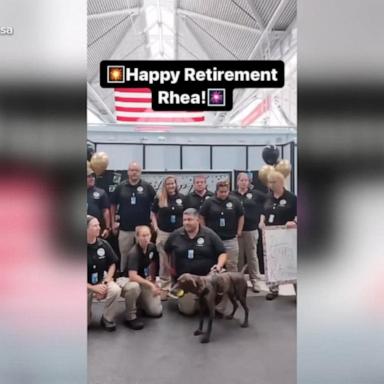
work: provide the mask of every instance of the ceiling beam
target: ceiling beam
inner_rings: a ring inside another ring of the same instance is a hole
[[[201,59],[210,60],[212,59],[209,54],[205,48],[203,44],[196,34],[197,33],[194,33],[190,27],[187,22],[187,18],[183,17],[182,17],[178,19],[180,20],[181,19],[185,27],[188,31],[189,32],[189,36],[188,37],[193,39],[196,42],[200,49],[203,54],[204,57],[200,58]]]
[[[88,20],[94,20],[117,16],[128,15],[133,15],[131,16],[138,15],[140,12],[140,8],[129,8],[125,9],[99,13],[91,14],[87,16]]]
[[[281,15],[290,0],[281,0],[279,4],[274,13],[269,21],[260,37],[257,41],[255,46],[248,59],[251,60],[255,60],[253,59],[259,58],[259,51],[263,44],[265,40],[269,39],[269,35],[276,23],[278,19]]]
[[[246,0],[246,1],[251,9],[253,15],[261,30],[264,30],[265,28],[265,23],[262,19],[255,5],[255,4],[254,0]]]
[[[250,27],[240,24],[220,19],[205,15],[191,11],[186,10],[178,8],[177,10],[177,14],[181,15],[185,15],[190,17],[192,18],[196,18],[207,21],[215,23],[223,26],[230,27],[238,29],[258,35],[260,35],[261,31],[259,29]]]
[[[110,109],[105,103],[103,99],[101,97],[92,86],[88,81],[87,83],[87,87],[88,97],[94,105],[96,101],[96,103],[99,104],[106,113],[109,118],[107,122],[111,122],[115,123],[116,121],[115,115],[114,115]],[[100,112],[100,119],[102,115],[103,116],[103,120],[105,120],[105,117]],[[102,109],[97,107],[98,111]]]

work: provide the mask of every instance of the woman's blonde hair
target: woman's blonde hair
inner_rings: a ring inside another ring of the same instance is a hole
[[[282,173],[275,171],[271,171],[268,175],[268,182],[272,181],[270,180],[275,180],[277,179],[282,182],[283,186],[285,180],[283,175],[282,174]]]
[[[166,188],[166,184],[169,179],[174,179],[176,186],[176,193],[178,193],[178,189],[177,180],[175,176],[171,175],[165,177],[161,186],[161,187],[158,192],[159,206],[161,208],[168,207],[168,194]]]

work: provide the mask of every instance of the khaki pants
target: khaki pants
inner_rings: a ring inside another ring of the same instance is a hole
[[[234,239],[227,240],[223,240],[223,242],[228,258],[226,264],[226,271],[236,272],[239,270],[238,269],[239,247],[237,238],[232,238]]]
[[[240,271],[247,262],[248,265],[248,269],[251,282],[255,284],[257,279],[260,274],[259,265],[257,254],[257,250],[258,230],[252,231],[243,231],[242,236],[238,238],[239,250],[239,260],[238,267]]]
[[[170,234],[170,233],[159,230],[157,232],[156,245],[159,255],[159,260],[160,262],[159,269],[160,285],[162,289],[169,290],[171,286],[171,276],[169,270],[165,266],[171,264],[167,254],[164,249],[165,242],[166,242]]]
[[[136,282],[130,282],[128,278],[118,278],[117,282],[122,288],[121,292],[121,296],[125,298],[126,308],[126,312],[125,316],[127,320],[134,320],[137,316],[137,308],[138,306],[145,311],[146,314],[150,316],[160,316],[162,312],[162,307],[161,303],[160,296],[153,296],[151,289],[147,287],[142,286]]]
[[[113,321],[115,317],[116,313],[117,305],[118,301],[117,301],[121,294],[121,288],[114,282],[109,282],[107,285],[107,295],[105,301],[105,305],[104,309],[103,316],[107,321]],[[94,295],[92,291],[88,290],[88,324],[90,324],[92,316],[91,311],[92,301]]]
[[[178,308],[180,312],[186,315],[191,315],[195,314],[198,310],[199,307],[197,297],[195,294],[190,293],[186,293],[185,295],[178,299]]]
[[[120,271],[122,272],[126,269],[127,265],[128,255],[129,252],[133,246],[135,241],[135,232],[133,231],[125,231],[121,230],[120,229],[118,238],[120,254],[121,254],[120,267]]]

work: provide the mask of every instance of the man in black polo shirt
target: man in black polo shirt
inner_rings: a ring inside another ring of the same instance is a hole
[[[135,229],[138,225],[150,225],[150,212],[152,203],[155,196],[155,189],[149,184],[141,179],[141,166],[136,162],[131,162],[128,168],[128,179],[117,186],[111,198],[111,220],[114,233],[116,236],[117,232],[115,221],[115,215],[119,206],[118,213],[120,217],[119,234],[119,247],[121,256],[120,267],[120,271],[124,271],[126,267],[128,254],[134,243],[135,239]]]
[[[137,330],[144,328],[144,323],[137,318],[137,305],[143,310],[146,316],[151,317],[162,317],[162,307],[160,297],[161,290],[156,284],[156,269],[159,259],[158,253],[155,244],[150,242],[151,236],[151,232],[149,226],[138,226],[136,229],[136,243],[131,249],[128,254],[128,263],[127,268],[124,272],[124,277],[118,278],[117,283],[122,287],[122,295],[125,299],[126,303],[126,320],[125,324],[130,328]]]
[[[220,237],[224,244],[228,258],[226,269],[229,271],[238,271],[238,256],[239,250],[238,245],[237,236],[241,236],[244,223],[244,210],[239,200],[229,195],[230,191],[228,181],[219,181],[216,186],[216,196],[208,199],[205,201],[200,210],[200,218],[203,225],[205,225],[214,231]]]
[[[264,206],[263,214],[261,215],[260,220],[259,228],[263,229],[267,226],[279,226],[284,225],[288,228],[297,228],[297,197],[292,193],[284,188],[284,176],[278,172],[271,172],[268,176],[268,183],[271,190],[266,199]],[[268,284],[270,291],[266,296],[267,301],[275,299],[278,295],[279,289],[277,284]]]
[[[185,208],[193,208],[199,211],[205,200],[213,196],[214,194],[207,190],[206,179],[205,175],[198,175],[193,177],[193,186],[194,190],[186,196],[185,203]]]
[[[95,186],[95,180],[96,176],[93,170],[88,168],[87,171],[87,214],[97,218],[101,226],[102,230],[101,237],[105,239],[110,235],[111,227],[110,209],[110,205],[108,197],[106,192],[102,189]]]
[[[208,228],[200,225],[198,212],[194,208],[189,208],[183,212],[183,227],[176,230],[170,235],[165,244],[164,249],[170,256],[175,272],[176,279],[183,273],[189,273],[204,276],[214,269],[219,272],[225,264],[227,259],[224,244],[216,234]],[[179,312],[190,315],[197,311],[197,303],[195,295],[188,293],[178,300]]]

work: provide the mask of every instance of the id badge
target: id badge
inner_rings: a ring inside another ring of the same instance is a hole
[[[131,196],[131,205],[136,205],[136,196]]]
[[[274,214],[270,214],[268,219],[268,223],[273,223],[274,221],[275,214],[274,216]]]
[[[176,222],[176,215],[171,215],[170,218],[170,222],[173,224],[177,223]]]
[[[96,272],[94,273],[92,273],[91,277],[91,281],[92,285],[96,285],[98,282],[98,273]]]
[[[194,257],[194,250],[193,249],[189,249],[188,252],[188,259],[193,259]]]
[[[225,218],[223,217],[221,217],[219,222],[219,226],[221,227],[225,227]]]
[[[145,268],[144,269],[144,275],[146,279],[149,275],[149,268],[147,267]]]

